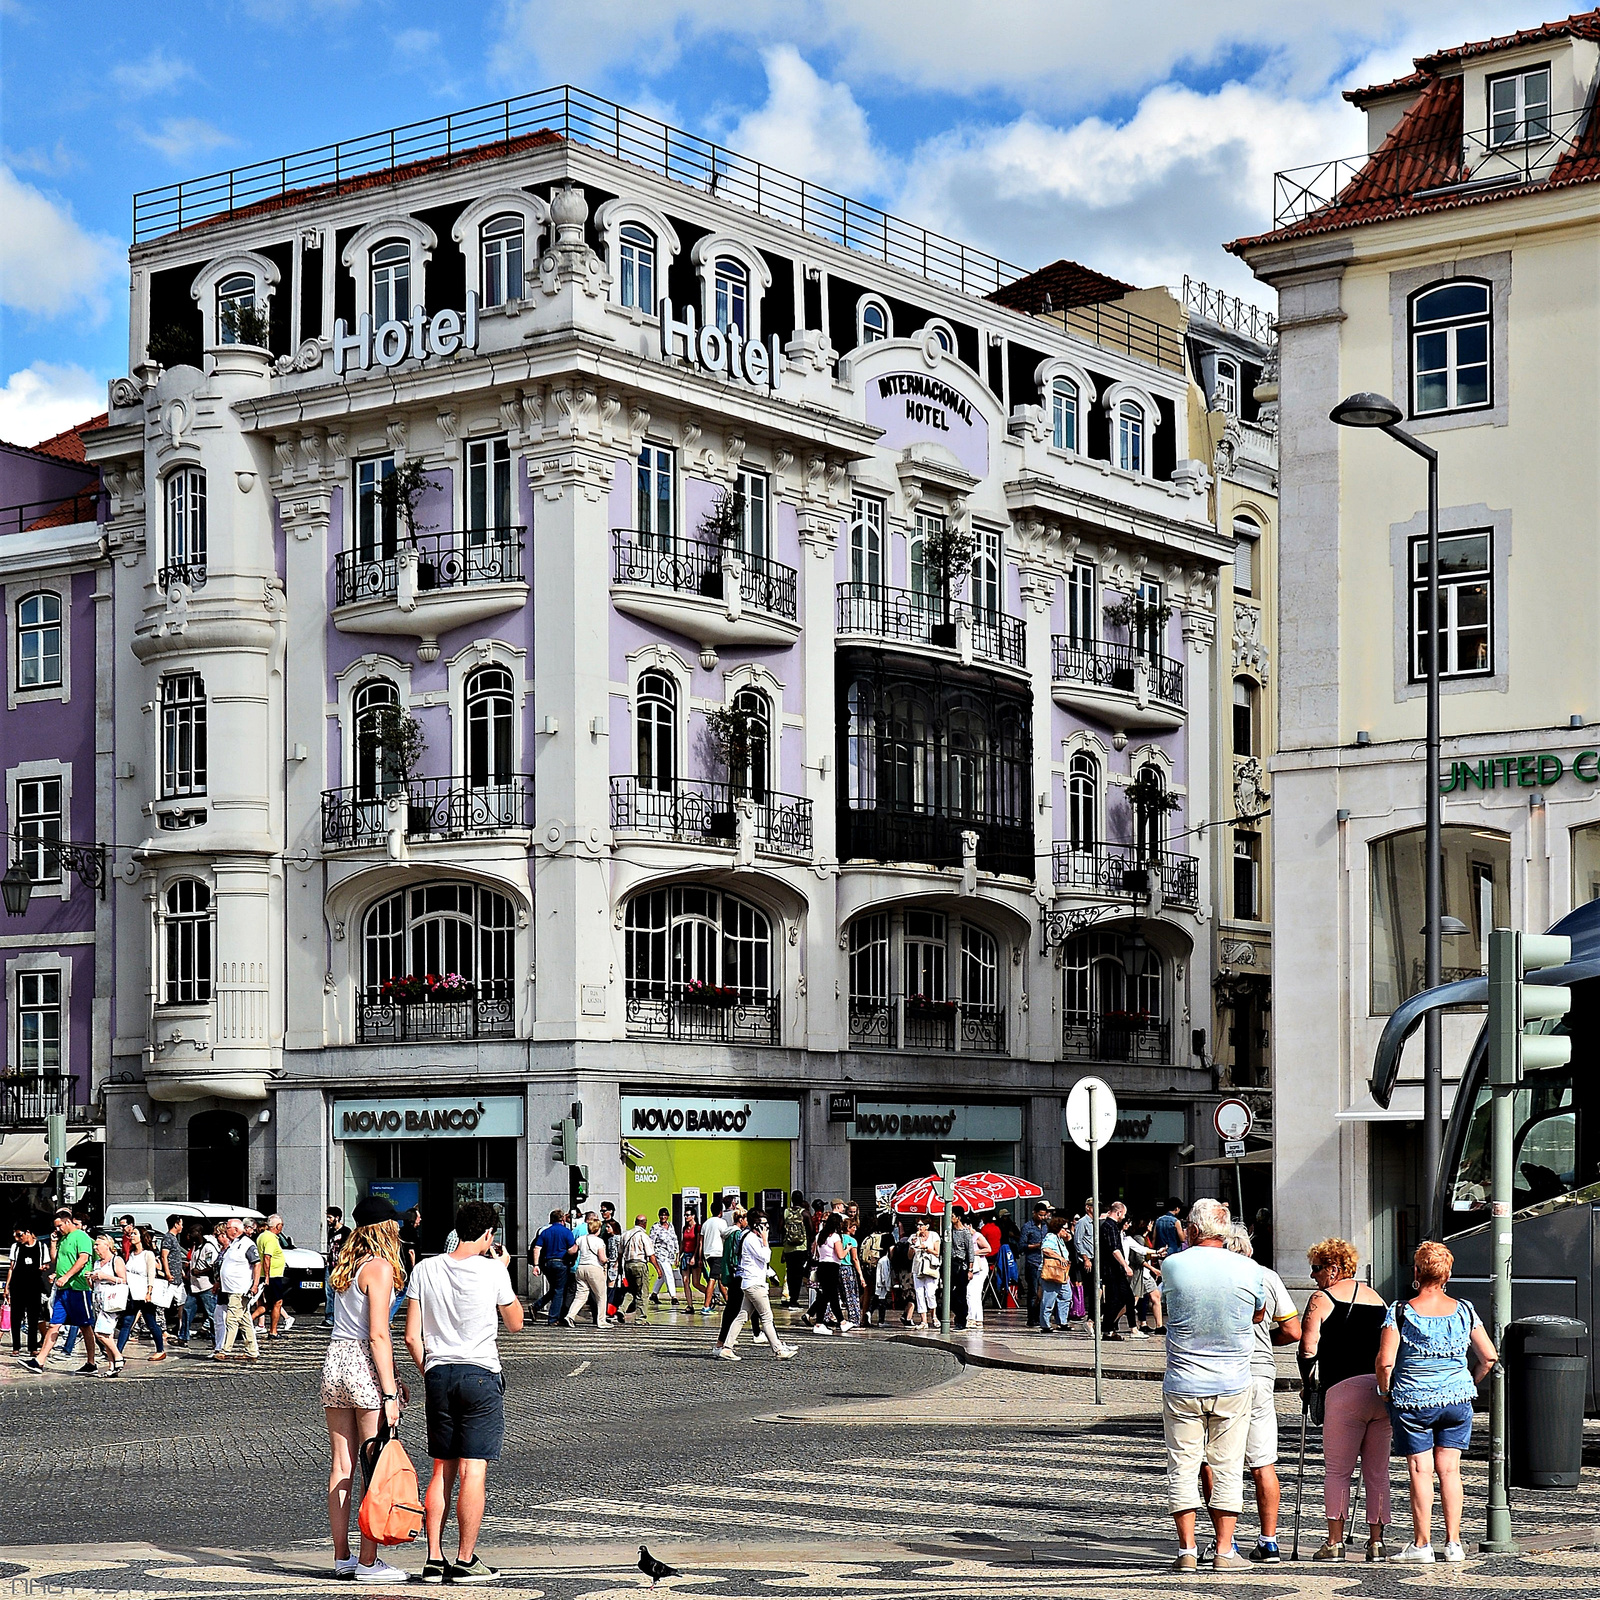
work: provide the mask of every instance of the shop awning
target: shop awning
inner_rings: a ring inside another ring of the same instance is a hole
[[[47,1181],[52,1173],[48,1159],[47,1138],[44,1132],[10,1133],[0,1138],[0,1184],[36,1184]]]
[[[1388,1107],[1379,1106],[1369,1090],[1351,1107],[1336,1114],[1335,1120],[1342,1122],[1363,1122],[1406,1123],[1423,1121],[1424,1086],[1417,1082],[1403,1082],[1395,1084]],[[1450,1116],[1458,1086],[1458,1082],[1446,1081],[1442,1084],[1442,1112],[1445,1119]]]
[[[1183,1163],[1186,1167],[1231,1168],[1236,1164],[1240,1166],[1263,1166],[1272,1165],[1273,1153],[1269,1147],[1249,1150],[1240,1158],[1222,1157],[1206,1159]]]

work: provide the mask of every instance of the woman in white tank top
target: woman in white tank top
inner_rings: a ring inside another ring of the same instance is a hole
[[[405,1574],[378,1559],[376,1542],[361,1535],[359,1557],[350,1553],[349,1527],[356,1463],[363,1442],[377,1435],[380,1415],[394,1427],[408,1392],[397,1382],[390,1325],[393,1301],[404,1285],[406,1275],[401,1261],[398,1217],[392,1204],[382,1197],[368,1197],[354,1208],[355,1226],[329,1276],[333,1329],[322,1375],[321,1394],[329,1435],[332,1462],[327,1499],[337,1578],[358,1575],[370,1581],[404,1581]]]

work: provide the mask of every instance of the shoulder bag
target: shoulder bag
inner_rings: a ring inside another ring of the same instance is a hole
[[[1045,1282],[1059,1284],[1069,1281],[1069,1269],[1067,1260],[1057,1252],[1046,1248],[1042,1251],[1041,1262],[1041,1279]]]

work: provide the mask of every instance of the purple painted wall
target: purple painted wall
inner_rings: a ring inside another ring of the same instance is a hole
[[[29,503],[65,499],[99,481],[97,469],[41,455],[0,442],[0,507],[11,507]]]

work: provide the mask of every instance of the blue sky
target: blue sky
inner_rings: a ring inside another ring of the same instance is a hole
[[[1406,71],[1414,54],[1548,20],[1567,8],[1382,0],[1217,0],[1207,9],[1172,0],[1109,7],[1099,0],[747,0],[737,9],[707,0],[491,0],[474,7],[378,0],[192,0],[189,5],[0,0],[0,436],[28,444],[103,407],[105,380],[126,370],[126,257],[133,192],[569,81],[1030,267],[1066,255],[1141,284],[1177,281],[1184,273],[1265,300],[1221,241],[1269,224],[1272,171],[1360,149],[1362,120],[1339,100],[1339,89]]]

